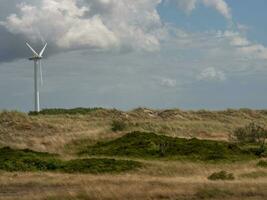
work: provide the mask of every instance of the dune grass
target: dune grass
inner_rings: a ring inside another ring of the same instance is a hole
[[[263,171],[251,171],[253,172],[245,173],[241,174],[240,177],[247,178],[256,179],[260,178],[264,178],[267,177],[267,172]]]

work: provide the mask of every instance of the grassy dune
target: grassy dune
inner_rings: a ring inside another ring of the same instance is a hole
[[[243,150],[235,144],[227,142],[221,141],[201,140],[194,138],[192,139],[176,138],[160,135],[153,133],[137,132],[133,132],[125,135],[117,139],[111,141],[105,142],[99,142],[95,145],[89,146],[80,152],[81,154],[94,155],[119,156],[128,157],[133,157],[147,159],[162,159],[160,158],[169,159],[180,160],[182,159],[194,161],[237,161],[256,158],[250,151]]]
[[[261,110],[256,111],[247,109],[219,111],[194,111],[138,109],[127,112],[97,108],[93,109],[79,109],[68,110],[45,110],[40,114],[31,113],[31,115],[18,112],[0,111],[0,200],[20,199],[31,200],[35,199],[52,200],[58,199],[69,200],[102,199],[176,199],[187,200],[210,199],[225,199],[236,200],[240,199],[257,200],[267,199],[267,174],[266,159],[257,157],[251,152],[231,142],[228,136],[238,127],[242,127],[252,122],[267,124],[267,111]],[[215,173],[220,174],[222,170],[234,176],[232,180],[209,180],[208,177]],[[126,124],[121,131],[115,131],[112,126],[114,120],[122,121]]]

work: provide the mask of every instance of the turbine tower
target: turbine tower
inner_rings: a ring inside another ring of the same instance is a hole
[[[35,112],[40,112],[40,98],[39,85],[38,74],[40,71],[41,83],[42,85],[42,70],[41,59],[44,57],[42,57],[47,45],[47,42],[39,54],[37,54],[35,50],[27,43],[26,44],[32,52],[34,56],[28,59],[34,62],[34,106]]]

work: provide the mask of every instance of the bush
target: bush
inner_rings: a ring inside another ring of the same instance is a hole
[[[252,123],[242,128],[237,128],[234,132],[232,136],[237,142],[242,143],[255,143],[260,144],[263,148],[265,144],[265,140],[267,139],[267,130],[263,127],[254,123]]]
[[[60,160],[57,155],[45,153],[36,152],[29,150],[15,150],[8,147],[0,149],[0,170],[3,170],[11,172],[18,171],[51,171],[73,173],[108,173],[117,173],[135,169],[141,167],[141,163],[139,162],[127,160],[120,160],[100,158],[84,159],[79,159],[67,161]]]
[[[257,166],[267,168],[267,161],[262,161],[264,160],[258,162]]]
[[[252,153],[243,150],[239,148],[236,144],[232,144],[227,142],[206,140],[192,139],[176,138],[160,135],[154,133],[136,132],[132,132],[114,140],[102,142],[98,142],[97,144],[93,145],[88,145],[80,152],[81,154],[94,155],[117,156],[133,157],[142,158],[151,158],[153,159],[158,158],[181,159],[188,159],[194,161],[222,161],[220,160],[229,161],[234,161],[238,160],[251,159],[255,157]]]
[[[111,125],[112,129],[112,131],[117,132],[118,131],[122,131],[126,129],[127,125],[124,121],[120,120],[114,120]]]
[[[212,181],[217,180],[233,180],[235,179],[233,174],[231,173],[229,173],[225,171],[219,171],[221,172],[216,172],[212,174],[207,178],[210,180],[214,180]]]

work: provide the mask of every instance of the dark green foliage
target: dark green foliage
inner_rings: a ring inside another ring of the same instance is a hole
[[[267,168],[267,161],[264,161],[262,160],[258,162],[257,166]]]
[[[221,172],[216,172],[212,174],[207,178],[210,180],[214,180],[212,181],[217,180],[233,180],[235,179],[233,174],[231,173],[229,173],[225,171],[219,171]]]
[[[112,131],[117,132],[118,131],[122,131],[126,129],[127,125],[124,121],[120,120],[114,120],[111,125],[112,129]]]
[[[25,150],[14,150],[8,147],[7,147],[0,149],[0,169],[8,171],[39,171],[43,170],[44,171],[57,169],[61,167],[61,163],[56,157],[56,155],[54,155],[46,153],[35,152],[27,149]]]
[[[10,148],[6,147],[1,149],[0,150],[0,170],[11,171],[54,171],[72,173],[78,172],[83,173],[91,173],[122,172],[140,167],[141,167],[141,163],[133,161],[120,160],[108,159],[81,159],[66,161],[60,160],[57,156],[52,154],[35,152],[30,150],[14,150]]]
[[[233,193],[229,191],[220,189],[218,188],[203,188],[205,189],[201,189],[195,194],[195,198],[198,199],[210,199],[221,198],[225,198],[233,196]]]
[[[33,111],[28,113],[30,114],[28,115],[39,115],[37,114],[46,115],[60,115],[64,114],[73,115],[79,114],[84,115],[91,113],[98,110],[100,110],[103,108],[79,108],[67,109],[63,109],[57,108],[59,109],[44,109],[38,113]]]
[[[237,160],[251,158],[254,156],[249,152],[241,150],[237,145],[225,142],[222,142],[206,140],[190,139],[174,138],[161,135],[157,135],[153,133],[134,132],[126,135],[120,138],[107,142],[100,142],[93,146],[90,146],[81,152],[81,154],[97,155],[120,156],[140,157],[145,158],[182,158],[196,160],[201,160],[205,161],[210,160],[216,161],[221,160]]]
[[[232,135],[232,138],[236,141],[246,149],[254,154],[259,157],[266,157],[267,155],[267,149],[265,143],[266,143],[267,135],[267,130],[262,126],[258,125],[254,123],[252,123],[242,128],[237,128]]]

